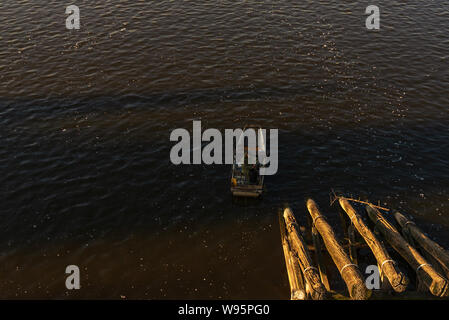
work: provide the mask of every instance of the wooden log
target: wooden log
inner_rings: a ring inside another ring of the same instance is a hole
[[[406,241],[400,234],[383,216],[378,210],[368,205],[366,208],[368,214],[370,218],[376,225],[390,244],[412,267],[428,289],[434,296],[443,297],[448,295],[448,284],[447,280],[434,270],[434,268],[419,254],[417,250]]]
[[[362,275],[359,270],[357,265],[352,263],[338,240],[337,240],[333,230],[326,221],[324,216],[320,212],[316,204],[312,199],[307,199],[307,207],[309,212],[313,219],[313,223],[323,239],[324,244],[338,269],[348,289],[349,294],[352,299],[363,300],[368,299],[370,295],[370,292],[365,285]]]
[[[299,232],[299,228],[295,218],[289,207],[284,210],[284,218],[288,237],[293,250],[294,250],[299,259],[299,264],[303,273],[306,283],[309,287],[305,289],[310,289],[310,295],[313,300],[321,300],[326,298],[326,290],[321,282],[318,269],[314,265],[304,240]]]
[[[405,275],[398,269],[396,264],[392,259],[383,245],[369,228],[365,224],[361,217],[346,199],[339,198],[339,204],[346,213],[354,226],[373,252],[378,264],[390,283],[393,289],[397,292],[404,292],[409,282],[409,281]]]
[[[441,263],[437,260],[428,252],[421,247],[421,251],[420,251],[424,257],[432,266],[435,270],[437,272],[441,275],[447,279],[449,279],[449,275],[446,269],[442,267]]]
[[[378,269],[380,278],[380,282],[381,286],[380,289],[384,291],[389,291],[393,290],[388,278],[386,277],[385,273],[382,268],[378,263],[377,265]]]
[[[286,227],[281,212],[279,215],[279,220],[281,235],[281,239],[283,250],[287,271],[290,286],[291,300],[305,300],[307,295],[304,286],[304,284],[300,268],[298,263],[295,259],[286,235]]]
[[[320,237],[317,230],[316,230],[315,226],[311,226],[312,232],[313,244],[316,249],[315,253],[318,267],[320,275],[321,281],[325,287],[328,292],[331,291],[326,268],[324,261],[324,258],[321,249],[321,244]]]
[[[357,249],[366,248],[369,246],[365,243],[357,242],[351,244],[352,247]],[[307,245],[308,250],[311,251],[316,251],[316,249],[314,245]],[[345,243],[347,244],[342,244],[342,247],[349,250],[350,246],[350,244]],[[327,251],[325,247],[323,247],[322,246],[321,251]],[[313,239],[312,240],[313,242]]]
[[[437,243],[433,241],[429,238],[418,228],[414,222],[410,220],[398,211],[394,212],[394,216],[396,220],[403,230],[409,234],[414,240],[418,244],[435,259],[437,260],[444,269],[445,273],[449,273],[449,253]]]
[[[351,225],[348,227],[348,231],[349,251],[351,261],[355,264],[358,264],[357,253],[357,248],[353,245],[356,243],[355,238],[355,234],[353,225]]]
[[[418,249],[418,247],[410,233],[408,229],[409,228],[401,228],[401,233],[404,239],[413,247],[417,249]],[[429,291],[423,280],[421,278],[419,274],[417,274],[416,279],[416,290],[419,292],[429,292]],[[423,256],[428,262],[430,264],[431,264],[435,271],[443,275],[443,273],[437,268],[434,260],[430,260],[429,257],[432,257],[424,250],[420,252]]]

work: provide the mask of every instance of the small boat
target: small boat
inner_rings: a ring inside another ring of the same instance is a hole
[[[260,126],[245,126],[244,131],[248,129],[255,129],[259,142],[256,148],[245,146],[244,149],[244,159],[236,159],[236,153],[234,149],[234,155],[231,176],[231,191],[233,196],[242,197],[250,197],[257,198],[262,194],[264,187],[264,176],[260,174],[261,163],[265,163],[262,159],[258,159],[258,154],[259,148],[262,148],[264,152],[266,147],[264,138],[260,130]],[[242,134],[237,142],[237,146],[244,143],[244,135]],[[255,157],[257,162],[254,164],[248,164],[248,158]]]

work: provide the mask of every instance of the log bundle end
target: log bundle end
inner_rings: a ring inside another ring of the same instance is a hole
[[[368,202],[358,201],[366,205],[366,212],[375,225],[374,233],[348,200],[356,201],[358,200],[341,197],[337,197],[342,210],[341,217],[345,211],[351,223],[352,230],[356,230],[373,254],[377,261],[377,266],[381,274],[382,290],[393,290],[399,293],[406,291],[410,279],[399,269],[399,265],[390,256],[383,242],[379,237],[383,237],[394,250],[415,270],[418,282],[417,287],[437,297],[449,297],[449,281],[445,275],[449,275],[449,252],[430,239],[417,227],[415,223],[399,212],[373,205]],[[312,237],[319,269],[314,267],[309,251],[309,247],[302,237],[302,233],[291,210],[287,208],[280,215],[285,232],[284,236],[285,244],[292,258],[289,262],[287,267],[295,270],[289,270],[291,274],[299,273],[302,278],[305,288],[297,286],[291,290],[291,298],[295,300],[311,298],[315,300],[325,299],[332,296],[323,262],[320,258],[322,243],[337,268],[342,279],[346,285],[350,298],[354,300],[365,300],[370,298],[373,292],[367,286],[357,264],[357,260],[348,255],[332,228],[314,200],[307,199],[306,206],[311,218]],[[389,213],[397,222],[398,229],[386,219],[379,209]]]

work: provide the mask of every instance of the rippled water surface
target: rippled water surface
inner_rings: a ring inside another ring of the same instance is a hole
[[[55,0],[2,0],[0,8],[0,298],[16,298],[290,298],[276,212],[283,203],[290,203],[301,224],[306,224],[304,198],[312,195],[332,221],[338,222],[335,208],[329,208],[329,192],[333,189],[397,208],[414,216],[421,226],[443,245],[449,247],[449,35],[449,2],[440,0],[376,1],[381,11],[381,29],[377,33],[365,29],[365,9],[368,3],[351,1],[92,1],[75,1],[81,10],[81,30],[65,29],[65,4]],[[191,129],[192,120],[201,120],[204,128],[236,128],[255,122],[266,128],[279,128],[279,172],[266,180],[268,190],[261,201],[233,201],[229,189],[229,166],[175,166],[170,163],[170,132],[177,127]],[[81,290],[72,293],[65,290],[65,267],[71,263],[81,267]]]

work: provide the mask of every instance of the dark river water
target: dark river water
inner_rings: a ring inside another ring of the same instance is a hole
[[[192,298],[290,298],[276,211],[288,202],[302,225],[306,223],[305,197],[314,197],[339,233],[337,210],[329,205],[329,194],[332,189],[401,210],[415,217],[421,227],[444,246],[449,247],[449,2],[441,0],[378,1],[374,3],[349,1],[118,1],[73,1],[81,10],[81,30],[66,30],[65,2],[53,0],[2,0],[0,4],[0,298],[135,298],[139,299]],[[247,122],[279,130],[279,173],[266,178],[266,193],[261,201],[233,201],[229,188],[230,165],[173,165],[170,161],[170,132],[176,128],[192,129],[192,120],[201,120],[203,128],[242,128]],[[65,287],[65,266],[75,264],[81,269],[81,290],[69,292]],[[381,14],[380,31],[368,31],[365,26],[365,8],[372,3],[379,6]]]

